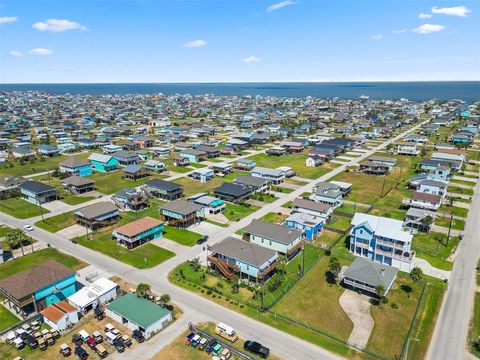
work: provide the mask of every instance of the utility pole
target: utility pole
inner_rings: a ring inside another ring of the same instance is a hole
[[[386,179],[385,177],[384,180],[382,187],[381,198],[383,198],[384,190]]]
[[[453,221],[453,214],[452,212],[450,219],[449,227],[448,231],[447,240],[447,247],[448,249],[448,245],[451,233],[451,229]]]
[[[303,278],[304,273],[305,263],[305,244],[303,244],[302,247],[302,274],[301,274]]]

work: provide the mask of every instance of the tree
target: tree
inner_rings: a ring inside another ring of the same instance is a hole
[[[201,263],[199,257],[197,257],[193,258],[190,262],[190,263],[193,267],[195,272],[197,272],[199,271],[201,267]]]
[[[336,281],[341,270],[341,266],[337,258],[335,257],[330,258],[330,259],[328,267],[330,272],[334,275],[335,279]]]
[[[168,294],[164,294],[160,297],[160,301],[164,306],[170,303],[171,299],[171,298]]]
[[[429,233],[430,229],[430,228],[433,222],[433,217],[429,215],[427,215],[423,220],[423,224],[429,229],[427,230]]]
[[[410,275],[411,279],[416,283],[417,282],[422,281],[423,277],[423,272],[421,268],[417,266],[416,266],[411,270]]]
[[[379,304],[384,304],[388,303],[388,300],[385,295],[386,293],[385,287],[382,285],[378,285],[375,289],[376,295],[378,296],[379,300]]]
[[[24,243],[29,241],[29,240],[23,231],[19,229],[15,229],[11,231],[4,237],[6,242],[12,250],[20,245],[22,253],[22,257],[24,254],[25,256],[23,246]],[[12,253],[13,255],[13,250]]]
[[[136,292],[137,296],[139,296],[144,297],[145,295],[149,295],[151,290],[151,286],[149,284],[145,283],[141,283],[137,285]]]

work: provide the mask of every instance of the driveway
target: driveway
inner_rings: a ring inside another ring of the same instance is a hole
[[[223,228],[218,226],[204,221],[200,223],[189,227],[188,230],[204,235],[209,235],[207,236],[211,237],[219,232],[219,231],[225,229]]]
[[[57,234],[66,239],[72,239],[78,236],[80,237],[81,236],[86,235],[86,231],[85,227],[82,226],[77,224],[75,224],[68,227],[57,232]]]
[[[367,344],[374,325],[374,321],[370,313],[370,307],[371,305],[369,296],[363,295],[348,289],[346,289],[339,300],[341,306],[353,323],[354,327],[349,337],[348,342],[350,345],[363,350]]]
[[[413,262],[414,266],[416,266],[420,267],[425,274],[442,280],[447,279],[451,278],[450,277],[451,272],[449,271],[439,269],[434,267],[427,261],[423,259],[416,257],[415,258]]]

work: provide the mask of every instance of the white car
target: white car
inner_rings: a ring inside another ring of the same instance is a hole
[[[31,225],[24,225],[23,228],[25,231],[33,231],[34,229],[35,228]]]

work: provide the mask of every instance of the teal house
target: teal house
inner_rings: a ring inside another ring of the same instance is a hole
[[[147,216],[136,220],[119,227],[112,232],[112,238],[117,241],[118,245],[124,246],[128,249],[133,249],[155,239],[163,236],[164,226],[163,222]]]
[[[101,154],[94,153],[90,155],[88,159],[91,163],[94,170],[101,172],[109,172],[117,170],[119,166],[119,161],[115,158],[113,156]]]
[[[4,304],[21,316],[25,317],[32,313],[38,312],[55,303],[61,301],[74,294],[77,290],[77,285],[75,271],[53,260],[52,260],[0,280],[0,293],[5,299]]]

